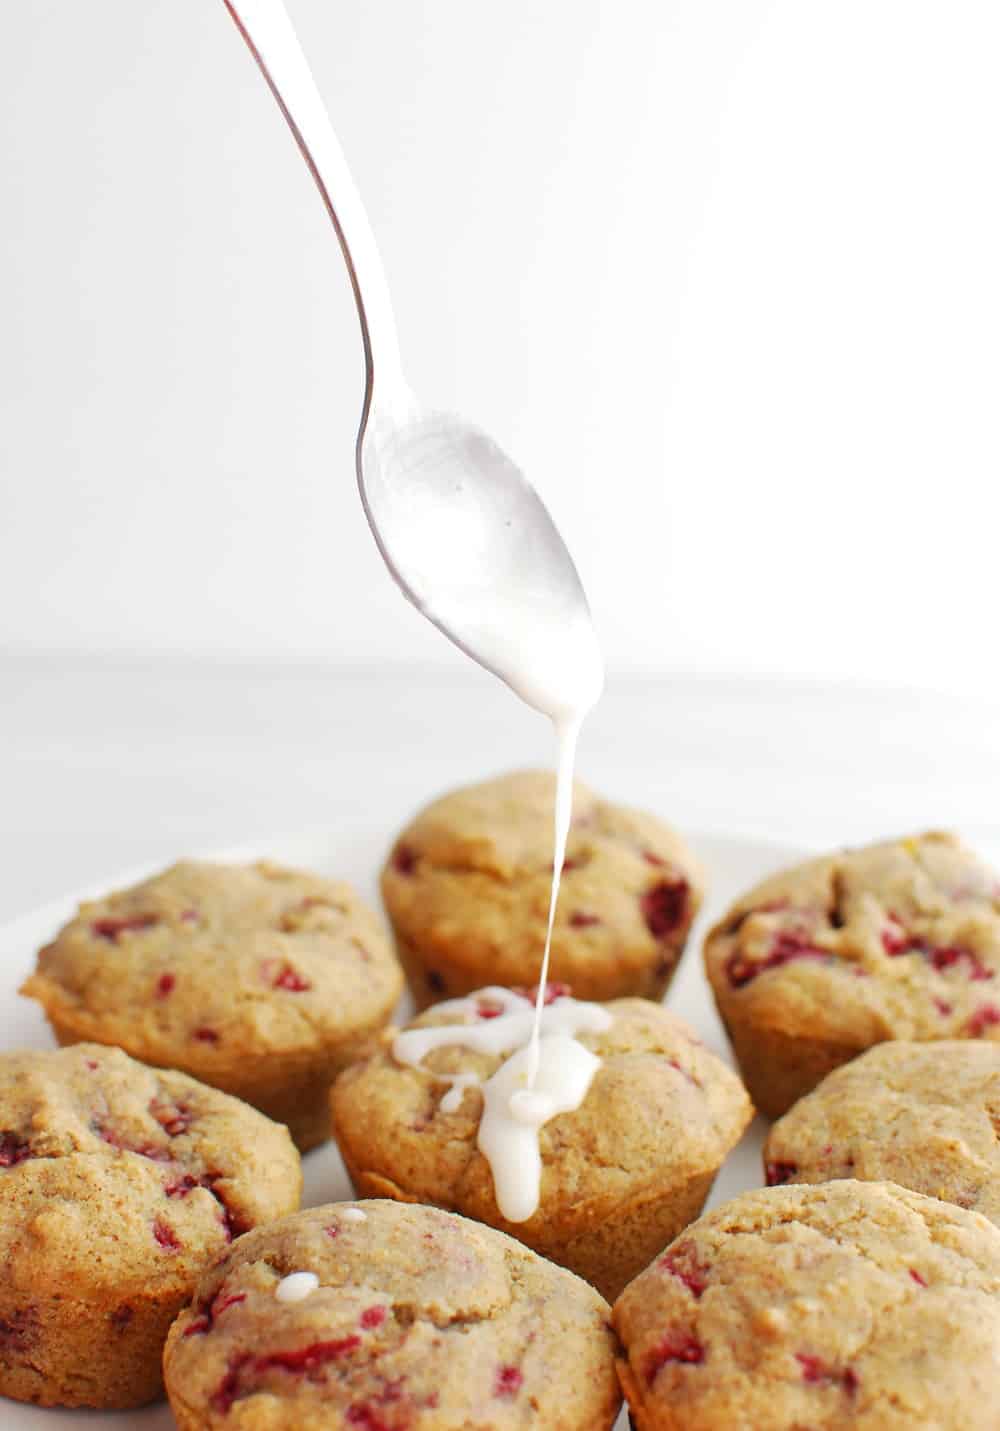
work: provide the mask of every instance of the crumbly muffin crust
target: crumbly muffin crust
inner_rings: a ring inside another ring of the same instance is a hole
[[[791,1182],[816,1183],[846,1177],[862,1180],[885,1180],[976,1211],[1000,1226],[1000,1044],[976,1040],[946,1040],[929,1043],[894,1041],[878,1045],[828,1077],[772,1127],[764,1149],[765,1172],[769,1185]]]
[[[129,1407],[151,1400],[161,1389],[161,1355],[168,1328],[206,1266],[246,1229],[297,1208],[301,1189],[300,1159],[286,1130],[247,1106],[178,1072],[158,1072],[136,1063],[118,1049],[82,1044],[59,1051],[24,1051],[0,1056],[0,1394],[43,1405]]]
[[[768,1115],[779,1116],[832,1070],[874,1044],[890,1039],[927,1040],[962,1038],[1000,1039],[1000,883],[995,873],[950,834],[928,833],[821,858],[775,875],[738,900],[706,938],[706,971],[755,1104]]]
[[[341,1074],[330,1097],[336,1137],[357,1194],[436,1204],[498,1227],[560,1264],[569,1267],[611,1298],[672,1237],[700,1212],[717,1170],[752,1118],[751,1104],[737,1076],[699,1042],[690,1028],[666,1009],[639,998],[608,1004],[614,1020],[607,1032],[578,1034],[579,1042],[603,1061],[581,1107],[547,1122],[538,1135],[543,1168],[539,1209],[526,1223],[507,1223],[498,1210],[490,1167],[476,1143],[483,1100],[479,1087],[467,1087],[456,1112],[442,1111],[441,1100],[448,1087],[433,1074],[475,1073],[485,1081],[504,1059],[458,1047],[437,1049],[417,1068],[394,1060],[389,1035],[379,1053]],[[434,1008],[420,1015],[409,1027],[461,1022],[461,1015]],[[493,1013],[487,999],[481,1005],[483,1018]]]
[[[193,1307],[181,1314],[171,1331],[164,1360],[168,1394],[180,1431],[331,1431],[341,1427],[368,1431],[495,1431],[535,1424],[557,1431],[609,1431],[620,1404],[607,1306],[593,1289],[493,1230],[434,1209],[373,1200],[352,1208],[342,1203],[306,1211],[241,1238],[226,1258],[201,1281]],[[284,1304],[275,1294],[281,1280],[300,1270],[314,1273],[320,1285],[300,1300]]]
[[[780,1187],[744,1194],[699,1220],[624,1292],[612,1316],[624,1349],[618,1368],[639,1431],[910,1431],[982,1431],[1000,1425],[995,1395],[1000,1358],[1000,1231],[983,1217],[890,1184],[844,1180],[819,1185]]]
[[[36,969],[21,990],[41,1002],[60,1043],[88,1039],[121,1047],[147,1063],[178,1068],[251,1103],[288,1126],[303,1149],[326,1137],[326,1096],[334,1073],[353,1059],[390,1016],[402,988],[402,975],[379,919],[346,885],[268,863],[234,866],[185,861],[132,888],[85,905],[39,955]]]
[[[418,1007],[475,990],[487,984],[529,985],[537,981],[545,937],[552,869],[552,818],[555,782],[552,774],[520,771],[455,791],[427,806],[399,835],[382,874],[382,892]],[[606,803],[580,782],[574,786],[574,812],[552,945],[551,978],[571,984],[578,998],[602,1000],[629,995],[660,999],[671,980],[702,897],[704,879],[696,861],[679,836],[655,816]]]

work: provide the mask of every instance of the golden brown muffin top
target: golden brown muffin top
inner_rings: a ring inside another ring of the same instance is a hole
[[[0,1261],[10,1282],[28,1292],[40,1277],[72,1296],[99,1286],[126,1294],[190,1280],[245,1229],[297,1207],[301,1189],[300,1160],[286,1129],[244,1104],[181,1073],[148,1069],[117,1049],[82,1043],[59,1051],[33,1050],[0,1055]]]
[[[165,1356],[167,1390],[182,1425],[227,1428],[359,1428],[364,1431],[455,1431],[473,1427],[508,1428],[536,1424],[557,1431],[609,1431],[619,1404],[607,1305],[588,1285],[494,1230],[432,1208],[372,1200],[311,1209],[243,1237],[200,1284],[193,1308],[183,1313],[171,1331]],[[284,1278],[302,1270],[313,1273],[319,1285],[301,1300],[283,1303],[275,1293]]]
[[[815,1037],[865,1044],[887,1039],[1000,1038],[1000,883],[995,873],[950,834],[927,833],[820,858],[774,875],[738,900],[706,938],[706,970],[725,1013],[792,1034],[807,1030]]]
[[[210,1075],[214,1065],[253,1055],[320,1050],[384,1019],[398,999],[403,979],[379,919],[347,885],[266,862],[239,866],[184,861],[133,887],[86,904],[39,955],[37,969],[21,991],[40,1000],[50,1014],[64,1014],[87,1036],[141,1050],[149,1060],[172,1064],[182,1052],[184,1063]]]
[[[990,1041],[946,1040],[925,1043],[892,1041],[881,1044],[829,1075],[813,1092],[799,1101],[771,1130],[764,1151],[767,1178],[771,1185],[789,1182],[815,1183],[843,1177],[889,1181],[979,1212],[1000,1226],[1000,1046]]]
[[[966,1431],[996,1425],[996,1378],[1000,1355],[1000,1232],[986,1218],[887,1183],[838,1182],[773,1188],[742,1195],[692,1224],[619,1298],[612,1317],[625,1351],[619,1369],[640,1431],[717,1431],[721,1426],[760,1431],[892,1431],[919,1426],[941,1431]]]
[[[583,1102],[576,1110],[556,1116],[538,1131],[542,1168],[540,1204],[532,1218],[511,1229],[528,1240],[572,1237],[574,1228],[602,1220],[640,1191],[715,1170],[738,1140],[754,1112],[739,1078],[702,1044],[683,1021],[659,1005],[640,999],[621,999],[602,1006],[614,1017],[606,1032],[576,1034],[578,1042],[602,1060]],[[434,1074],[474,1073],[485,1082],[505,1058],[459,1047],[437,1048],[417,1067],[399,1063],[392,1054],[392,1030],[375,1056],[345,1071],[335,1084],[332,1100],[336,1133],[352,1165],[396,1185],[407,1197],[439,1203],[499,1226],[507,1226],[497,1209],[491,1170],[476,1141],[484,1099],[479,1087],[466,1087],[456,1112],[443,1111],[441,1101],[449,1086]],[[407,1025],[408,1029],[463,1022],[462,1014],[437,1005]],[[496,1011],[486,994],[469,1002],[488,1020]]]
[[[545,936],[551,882],[555,777],[549,772],[512,773],[458,790],[431,803],[400,833],[382,875],[383,896],[398,933],[424,955],[438,949],[446,959],[485,975],[479,982],[523,984],[534,981]],[[553,939],[553,959],[563,978],[576,985],[599,977],[601,967],[644,970],[661,956],[663,944],[682,939],[700,904],[704,881],[696,861],[680,837],[657,817],[600,800],[584,783],[574,784],[574,808]]]

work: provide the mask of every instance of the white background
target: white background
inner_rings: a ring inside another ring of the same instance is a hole
[[[427,399],[478,419],[524,464],[554,511],[584,574],[612,670],[776,673],[938,686],[962,700],[975,685],[999,690],[995,609],[998,503],[1000,12],[991,0],[620,0],[288,0],[369,208],[391,280],[411,381]],[[327,666],[462,662],[385,580],[354,494],[351,450],[361,394],[360,345],[340,256],[307,174],[219,0],[6,0],[0,57],[0,647],[195,655]]]

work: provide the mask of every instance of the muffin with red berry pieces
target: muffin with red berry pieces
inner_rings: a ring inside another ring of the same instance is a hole
[[[622,1348],[618,1369],[636,1431],[821,1431],[977,1431],[1000,1424],[995,1400],[1000,1341],[1000,1230],[979,1215],[888,1183],[843,1181],[748,1192],[703,1217],[629,1286],[614,1307],[613,1320]]]
[[[554,776],[522,771],[459,790],[429,804],[398,836],[382,874],[382,891],[414,997],[420,1009],[441,999],[466,994],[491,983],[513,986],[536,983],[545,939],[552,874]],[[579,782],[574,787],[574,809],[553,936],[550,973],[553,980],[568,982],[580,998],[603,1000],[633,995],[659,1000],[670,983],[702,899],[703,876],[695,859],[678,835],[655,816],[604,802]]]
[[[768,1184],[822,1182],[846,1176],[865,1181],[886,1180],[976,1211],[1000,1226],[1000,1042],[966,1039],[918,1043],[896,1040],[880,1044],[831,1074],[772,1127],[763,1151]]]
[[[995,873],[952,835],[927,833],[819,858],[775,875],[741,898],[707,936],[704,958],[714,995],[754,1102],[767,1116],[778,1117],[831,1071],[878,1042],[893,1039],[920,1041],[963,1038],[1000,1039],[1000,883]]]
[[[87,1040],[116,1045],[145,1062],[183,1071],[250,1103],[289,1128],[303,1151],[328,1137],[327,1095],[335,1073],[355,1059],[388,1021],[403,987],[402,974],[380,920],[345,884],[264,862],[243,866],[185,861],[131,888],[85,905],[38,956],[37,967],[21,991],[39,1000],[61,1044]]]
[[[540,1092],[560,1110],[536,1130],[503,1129],[503,1098],[520,1083],[535,992],[492,989],[426,1010],[374,1055],[341,1074],[331,1096],[334,1132],[357,1195],[438,1205],[495,1226],[592,1283],[610,1301],[678,1231],[699,1215],[721,1164],[743,1134],[754,1110],[738,1077],[698,1041],[690,1027],[663,1007],[638,998],[597,1005],[573,1001],[563,986],[547,986],[540,1053]],[[577,1098],[563,1098],[558,1075],[581,1059],[591,1080]],[[556,1083],[543,1076],[550,1037]]]
[[[0,1395],[45,1406],[121,1408],[143,1405],[162,1391],[161,1357],[170,1324],[189,1299],[199,1278],[240,1233],[297,1209],[301,1188],[300,1160],[287,1131],[255,1110],[182,1074],[145,1068],[117,1049],[81,1043],[63,1050],[16,1052],[0,1057]]]
[[[593,1289],[498,1232],[436,1209],[375,1200],[356,1206],[337,1204],[311,1209],[244,1236],[200,1283],[194,1302],[172,1326],[164,1358],[166,1389],[180,1431],[264,1431],[326,1431],[332,1427],[374,1431],[503,1431],[535,1424],[549,1431],[609,1431],[620,1405],[607,1305]]]

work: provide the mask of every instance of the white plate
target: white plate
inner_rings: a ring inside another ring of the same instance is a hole
[[[691,1022],[710,1048],[731,1062],[729,1052],[700,964],[700,936],[703,929],[738,894],[776,868],[806,857],[807,851],[738,837],[700,836],[690,841],[709,873],[711,885],[708,901],[668,1000],[670,1007]],[[35,952],[74,912],[78,901],[129,884],[154,871],[137,868],[112,877],[99,888],[78,892],[0,927],[0,1048],[51,1046],[52,1040],[37,1003],[18,997],[17,988],[32,966]],[[376,873],[386,849],[386,826],[376,829],[364,824],[339,834],[311,832],[276,838],[266,845],[212,852],[204,857],[237,861],[265,857],[346,879],[377,902]],[[163,1404],[138,1412],[99,1413],[44,1410],[0,1399],[0,1425],[7,1431],[63,1431],[72,1426],[101,1431],[168,1431],[175,1423]],[[760,1153],[764,1128],[758,1118],[723,1169],[709,1201],[710,1206],[762,1183]],[[305,1206],[351,1197],[351,1191],[340,1158],[331,1143],[305,1157]]]

